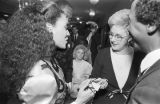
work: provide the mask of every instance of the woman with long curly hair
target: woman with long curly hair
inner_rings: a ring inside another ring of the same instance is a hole
[[[2,35],[0,38],[1,47],[0,56],[0,69],[3,74],[5,78],[7,88],[6,88],[8,92],[14,95],[18,95],[18,98],[25,104],[63,104],[66,93],[67,88],[62,71],[55,59],[51,60],[51,56],[54,52],[55,47],[64,48],[66,47],[68,30],[67,32],[66,26],[68,22],[68,17],[54,2],[50,1],[37,1],[32,3],[33,4],[14,13],[12,17],[10,18],[7,31],[7,35]],[[81,87],[77,98],[74,103],[79,104],[85,103],[95,95],[90,89],[85,89],[90,81],[88,80],[83,83]]]

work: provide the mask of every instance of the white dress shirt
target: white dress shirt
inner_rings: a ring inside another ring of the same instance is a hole
[[[141,68],[141,71],[142,73],[145,69],[145,72],[155,63],[160,59],[160,49],[156,49],[158,50],[155,50],[147,54],[143,60],[142,60],[140,68]]]

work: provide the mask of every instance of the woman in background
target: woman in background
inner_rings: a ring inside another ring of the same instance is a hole
[[[100,50],[95,60],[92,73],[91,76],[93,78],[99,78],[97,77],[109,79],[108,80],[108,87],[104,90],[99,91],[96,95],[93,101],[93,104],[124,104],[127,98],[129,91],[134,84],[138,76],[139,70],[135,70],[135,69],[139,69],[139,66],[141,61],[143,57],[139,55],[139,53],[134,51],[134,49],[130,44],[130,43],[132,39],[127,30],[127,27],[129,23],[129,19],[128,15],[130,11],[126,9],[118,11],[109,18],[108,22],[110,26],[110,32],[109,36],[111,47]]]
[[[88,57],[85,55],[89,55],[87,54],[88,48],[83,45],[78,45],[74,48],[73,53],[73,67],[72,76],[71,89],[70,96],[73,98],[77,98],[77,97],[79,86],[84,80],[88,79],[91,74],[92,68],[91,64],[84,60],[85,57]]]

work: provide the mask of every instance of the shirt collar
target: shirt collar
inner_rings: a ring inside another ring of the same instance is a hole
[[[158,50],[155,50],[147,54],[143,60],[142,60],[140,68],[141,68],[141,72],[145,71],[143,70],[148,70],[154,63],[160,59],[160,49],[156,49]]]

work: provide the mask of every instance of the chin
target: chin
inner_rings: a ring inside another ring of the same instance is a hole
[[[121,51],[119,50],[121,49],[113,48],[111,49],[115,52]]]
[[[66,45],[59,48],[66,49]]]
[[[64,49],[66,48],[66,44],[61,44],[56,46],[59,48]]]

